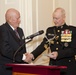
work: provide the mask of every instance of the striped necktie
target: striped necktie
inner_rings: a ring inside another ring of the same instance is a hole
[[[17,29],[13,30],[15,31],[16,36],[20,39],[19,33],[18,33]]]

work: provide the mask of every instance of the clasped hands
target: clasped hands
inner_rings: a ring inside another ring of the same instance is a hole
[[[26,59],[25,58],[24,62],[31,63],[34,58],[34,55],[30,53],[25,53]],[[56,51],[49,53],[47,56],[55,60],[57,58],[58,54],[58,52]]]
[[[24,62],[27,62],[28,64],[31,63],[34,58],[33,54],[29,53],[25,53],[26,58],[25,58]]]

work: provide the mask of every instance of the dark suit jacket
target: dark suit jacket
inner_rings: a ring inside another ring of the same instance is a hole
[[[20,39],[16,36],[14,31],[13,30],[9,25],[7,22],[6,23],[0,26],[0,64],[12,63],[14,59],[16,63],[22,63],[23,62],[22,59],[23,53],[27,52],[26,51],[25,45],[23,47],[18,50],[18,48],[24,43],[25,43],[25,39],[23,31],[20,27],[17,28],[20,38]],[[19,51],[15,54],[15,53],[17,50]]]
[[[76,68],[75,58],[76,50],[76,27],[66,25],[65,23],[64,25],[63,25],[59,27],[53,26],[54,27],[49,27],[46,32],[46,37],[49,39],[53,38],[55,36],[56,36],[55,39],[52,39],[54,40],[50,41],[50,45],[51,51],[57,51],[58,52],[58,56],[56,60],[50,59],[50,60],[49,64],[52,65],[63,65],[68,67],[67,71],[68,70],[67,74],[68,73],[67,75],[72,75],[72,74],[76,75],[76,70],[75,72]],[[35,57],[35,58],[42,53],[45,49],[44,45],[46,45],[44,44],[48,45],[47,39],[45,37],[42,42],[32,53]],[[66,36],[69,34],[71,34],[70,38],[72,39],[70,39],[67,37],[68,38],[65,37],[67,39],[65,42],[61,40],[65,40],[60,37],[63,37],[64,39],[63,35],[64,36],[64,34],[68,33]],[[68,41],[69,39],[69,42],[66,42]],[[69,33],[68,31],[69,29]],[[57,37],[59,38],[56,38]]]
[[[20,27],[17,28],[18,34],[19,32],[20,39],[17,37],[14,31],[7,22],[6,23],[0,26],[0,75],[6,75],[6,74],[8,75],[12,75],[12,68],[7,66],[4,66],[8,63],[13,63],[13,61],[16,61],[14,63],[25,63],[22,61],[23,53],[27,52],[26,51],[25,42],[25,39],[23,31]]]

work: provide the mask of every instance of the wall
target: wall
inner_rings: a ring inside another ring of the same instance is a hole
[[[71,24],[75,26],[76,26],[76,20],[75,22],[76,16],[75,17],[76,10],[75,6],[76,0],[63,0],[65,1],[61,0],[0,0],[0,25],[4,23],[5,22],[5,18],[4,16],[6,15],[4,15],[7,9],[10,8],[15,8],[20,11],[21,15],[21,22],[20,27],[22,27],[24,31],[26,37],[40,30],[44,30],[46,32],[47,27],[52,26],[53,26],[52,17],[52,13],[55,8],[60,7],[64,8],[66,11],[66,16],[67,14],[66,18],[66,22],[67,24]],[[37,37],[34,38],[33,41],[27,44],[27,52],[31,52],[32,51],[41,43],[42,39],[45,35],[44,33],[43,35],[41,35]],[[49,64],[47,63],[49,60],[50,59],[42,55],[40,57],[35,60],[35,64]],[[47,49],[46,51],[43,53],[47,53]]]

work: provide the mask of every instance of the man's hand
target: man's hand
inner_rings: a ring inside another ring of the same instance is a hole
[[[56,59],[58,55],[58,52],[56,51],[49,53],[48,57],[53,58],[51,59]]]
[[[32,62],[32,58],[33,60],[34,58],[33,54],[29,53],[25,53],[26,59],[23,61],[30,63]]]

